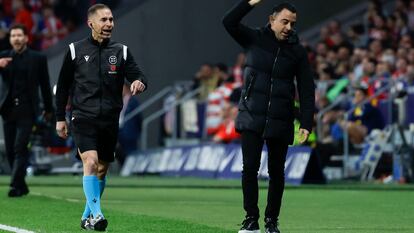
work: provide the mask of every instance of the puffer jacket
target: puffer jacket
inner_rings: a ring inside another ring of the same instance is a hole
[[[286,41],[278,41],[269,25],[255,29],[248,27],[240,23],[242,19],[253,7],[249,5],[247,0],[242,0],[225,15],[222,22],[229,33],[246,51],[246,63],[244,71],[244,83],[239,104],[239,112],[236,121],[236,129],[240,132],[246,130],[254,131],[260,134],[265,138],[277,138],[289,144],[293,144],[294,124],[294,101],[297,87],[300,104],[300,119],[301,127],[311,132],[314,112],[315,87],[305,48],[299,44],[297,36],[293,34]]]

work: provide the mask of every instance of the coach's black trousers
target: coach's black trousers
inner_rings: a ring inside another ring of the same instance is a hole
[[[7,118],[3,118],[3,126],[5,143],[6,153],[11,170],[11,180],[10,187],[16,189],[21,190],[28,189],[25,181],[26,171],[30,155],[29,156],[28,145],[33,125],[33,119],[30,117],[23,117],[21,116],[13,119]]]
[[[262,149],[265,141],[268,149],[268,165],[269,183],[267,201],[267,206],[265,212],[265,217],[277,220],[279,215],[284,188],[284,167],[288,145],[283,141],[275,139],[268,139],[264,140],[260,135],[252,131],[243,131],[241,135],[242,152],[243,156],[242,187],[243,191],[244,208],[246,212],[246,216],[251,216],[259,218],[258,197],[258,180],[257,178],[260,165]]]

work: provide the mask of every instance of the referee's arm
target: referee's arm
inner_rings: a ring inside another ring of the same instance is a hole
[[[66,109],[66,107],[69,95],[69,92],[73,82],[74,76],[74,69],[71,57],[70,51],[68,50],[65,56],[64,60],[59,76],[56,92],[56,120],[59,121],[65,121]]]
[[[127,51],[127,58],[125,64],[125,76],[127,80],[131,83],[132,83],[137,80],[144,84],[145,88],[144,87],[144,92],[147,88],[147,80],[145,76],[141,70],[138,66],[128,48]]]

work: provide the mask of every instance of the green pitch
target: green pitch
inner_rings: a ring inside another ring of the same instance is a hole
[[[107,184],[102,203],[102,209],[109,222],[107,232],[178,233],[224,233],[237,232],[243,216],[240,182],[236,180],[211,180],[187,178],[152,178],[134,177],[130,178],[108,177]],[[358,185],[342,184],[338,185],[286,187],[280,221],[281,232],[312,233],[359,232],[414,232],[414,186]],[[79,224],[84,205],[84,198],[81,186],[82,178],[77,176],[31,177],[28,180],[31,192],[27,197],[12,199],[6,197],[9,177],[2,176],[0,180],[0,224],[11,226],[38,232],[81,232]],[[266,183],[262,181],[260,192],[260,207],[263,214],[266,192]],[[261,220],[262,233],[264,227]]]

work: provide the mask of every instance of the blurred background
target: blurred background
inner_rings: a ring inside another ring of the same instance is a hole
[[[218,178],[240,178],[241,154],[238,135],[233,128],[243,77],[244,53],[225,31],[220,18],[238,1],[142,0],[96,1],[34,0],[2,0],[0,4],[0,49],[9,49],[8,30],[13,23],[23,23],[30,30],[30,46],[47,54],[52,87],[56,85],[63,57],[70,43],[89,35],[90,30],[86,25],[86,11],[91,4],[104,3],[112,7],[115,20],[113,40],[126,44],[149,80],[149,90],[137,97],[128,97],[120,119],[119,143],[116,154],[117,162],[112,165],[111,174],[129,176],[140,174]],[[316,93],[314,129],[310,139],[305,145],[294,144],[290,147],[286,164],[286,181],[292,184],[315,183],[323,184],[340,180],[369,181],[384,183],[408,183],[413,181],[414,101],[414,1],[405,0],[363,1],[350,0],[326,1],[292,0],[298,10],[297,30],[313,68]],[[74,157],[74,146],[71,139],[64,141],[55,136],[54,122],[45,122],[39,117],[30,145],[32,153],[31,165],[28,169],[29,175],[52,174],[82,174],[82,165]],[[256,7],[243,21],[247,26],[260,27],[265,25],[273,5],[278,2],[268,0]],[[4,157],[3,129],[0,129],[0,174],[6,174],[10,172]],[[264,149],[260,177],[267,179],[266,149]]]

